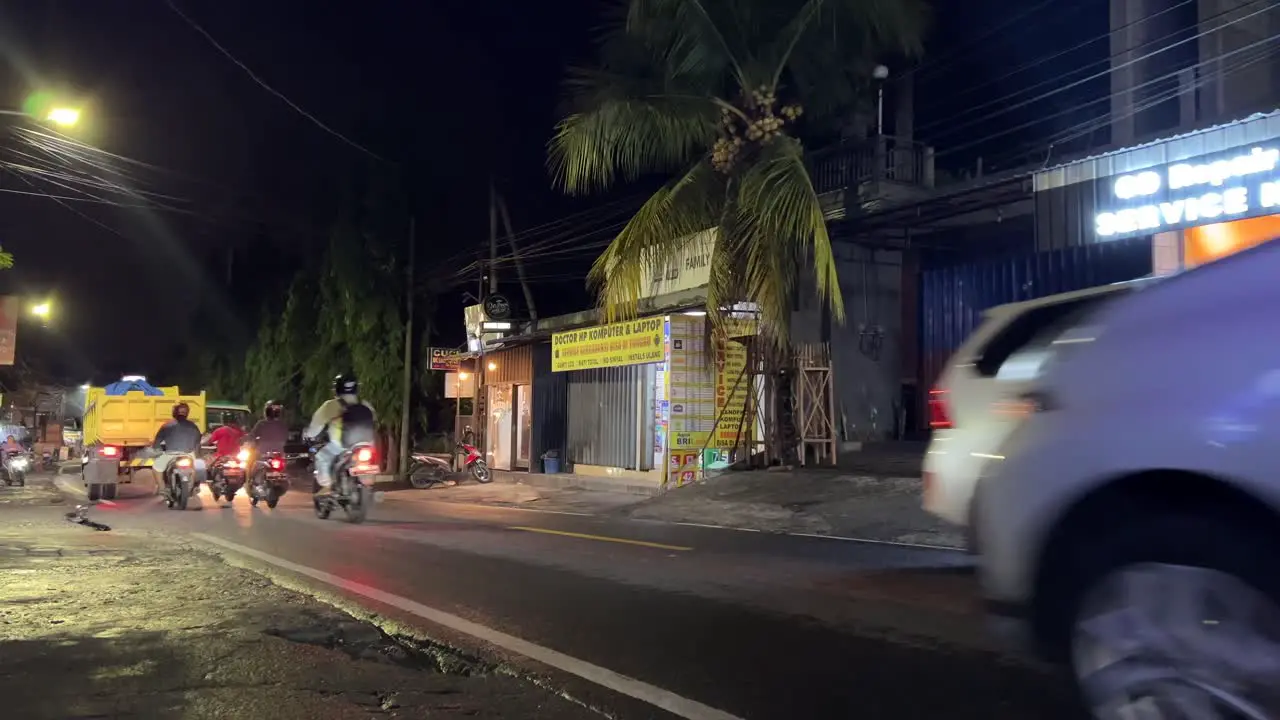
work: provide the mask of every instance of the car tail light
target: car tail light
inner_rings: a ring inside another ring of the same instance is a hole
[[[180,468],[188,468],[192,467],[193,463],[192,459],[187,457],[183,457],[176,460],[175,465]]]
[[[944,389],[936,388],[930,390],[928,404],[930,425],[930,429],[948,429],[954,427],[950,414],[948,399],[949,391]]]
[[[101,457],[112,458],[116,458],[120,456],[120,448],[115,446],[104,446],[100,449],[99,453]]]
[[[240,450],[237,455],[237,460],[241,463],[246,463],[249,461],[251,453],[250,453],[249,449],[245,448]]]
[[[374,458],[374,450],[369,447],[361,447],[355,453],[355,461],[360,464],[371,464]]]
[[[276,457],[268,459],[268,465],[271,471],[283,471],[285,463],[283,459]]]

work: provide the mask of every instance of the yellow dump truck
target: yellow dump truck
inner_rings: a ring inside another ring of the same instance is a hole
[[[190,418],[204,432],[206,425],[206,392],[183,395],[177,387],[156,387],[127,379],[104,387],[91,387],[86,393],[83,428],[85,452],[82,457],[82,479],[91,500],[114,499],[118,482],[130,483],[134,470],[151,466],[153,460],[137,456],[140,450],[149,447],[161,426],[171,419],[172,408],[178,402],[186,402],[190,408]]]

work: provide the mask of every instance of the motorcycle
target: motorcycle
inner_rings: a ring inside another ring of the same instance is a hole
[[[30,460],[27,455],[19,453],[14,453],[6,458],[4,463],[5,481],[5,486],[12,486],[25,487],[25,477],[30,468]]]
[[[199,483],[196,474],[196,460],[194,454],[183,454],[173,459],[165,470],[161,489],[168,508],[182,510],[187,509],[189,500],[198,490]]]
[[[245,483],[245,477],[251,454],[247,448],[242,448],[235,457],[224,456],[214,459],[210,465],[208,472],[210,489],[215,501],[220,497],[224,497],[228,502],[232,502],[236,494]]]
[[[483,484],[491,482],[492,478],[491,472],[483,458],[481,452],[473,445],[464,439],[458,441],[456,447],[457,452],[463,456],[462,466],[464,471],[469,471],[478,482]]]
[[[265,500],[268,508],[274,509],[289,487],[289,482],[286,470],[286,456],[281,453],[269,453],[264,456],[259,457],[253,462],[249,481],[246,490],[252,506],[257,506],[259,502]]]
[[[362,523],[367,517],[369,507],[374,501],[373,485],[379,466],[376,447],[371,443],[358,443],[344,451],[334,462],[332,472],[333,480],[332,493],[322,496],[317,494],[320,488],[318,479],[313,481],[313,503],[316,515],[321,519],[327,519],[334,510],[340,508],[345,511],[348,521],[354,524]],[[311,448],[315,469],[314,455],[319,446]]]
[[[456,485],[456,482],[448,478],[452,469],[448,461],[423,453],[412,453],[410,466],[407,474],[410,484],[417,489],[426,489],[438,484],[448,486]]]

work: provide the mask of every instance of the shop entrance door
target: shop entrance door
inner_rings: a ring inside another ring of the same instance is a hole
[[[531,469],[531,428],[532,420],[531,385],[516,385],[515,441],[516,455],[515,465],[520,469]]]
[[[512,470],[514,427],[512,393],[512,385],[495,385],[487,388],[488,394],[488,423],[486,437],[486,460],[490,468],[500,470]]]

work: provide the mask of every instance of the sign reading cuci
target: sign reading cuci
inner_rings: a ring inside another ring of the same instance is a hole
[[[1112,187],[1114,196],[1121,206],[1096,214],[1094,231],[1101,238],[1116,238],[1139,233],[1151,233],[1183,227],[1280,212],[1280,179],[1273,175],[1280,165],[1280,149],[1269,147],[1255,147],[1246,152],[1203,162],[1183,162],[1156,169],[1123,175],[1115,179]]]

